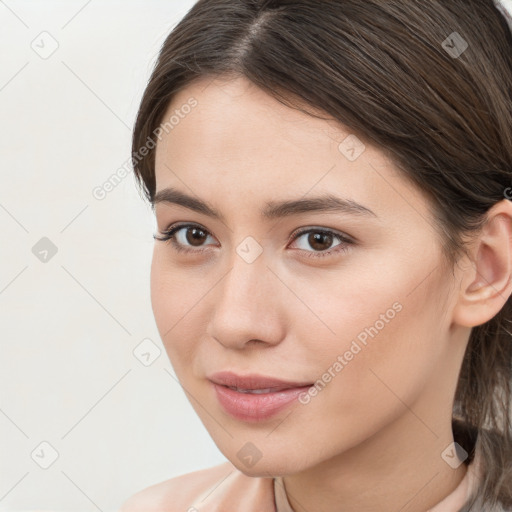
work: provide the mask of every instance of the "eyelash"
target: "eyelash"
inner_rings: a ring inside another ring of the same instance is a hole
[[[328,229],[314,228],[304,228],[292,233],[292,242],[304,234],[312,232],[331,235],[341,242],[333,248],[326,251],[310,251],[300,250],[307,253],[307,257],[314,258],[320,258],[332,255],[336,253],[343,253],[348,251],[348,246],[355,245],[353,241],[347,237]],[[179,252],[184,253],[193,253],[197,254],[207,251],[207,248],[191,249],[185,248],[176,242],[174,235],[178,231],[184,228],[198,228],[208,235],[212,235],[208,231],[198,224],[180,224],[172,226],[167,230],[162,232],[161,236],[152,235],[157,240],[169,243]]]

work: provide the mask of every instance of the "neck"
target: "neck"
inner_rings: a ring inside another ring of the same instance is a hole
[[[316,512],[373,512],[377,509],[381,512],[426,512],[454,491],[466,474],[467,466],[461,463],[456,469],[449,465],[441,455],[454,440],[451,427],[451,414],[442,425],[435,426],[432,430],[419,420],[422,416],[413,414],[408,410],[395,422],[362,444],[320,464],[299,473],[283,477],[283,482],[290,505],[297,512],[312,510]]]

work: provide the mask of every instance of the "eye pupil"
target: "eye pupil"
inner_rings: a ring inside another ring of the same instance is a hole
[[[196,228],[188,228],[187,231],[187,242],[194,246],[196,242],[200,242],[196,245],[200,246],[202,241],[203,242],[206,237],[205,233],[203,230]],[[191,232],[193,233],[192,237],[188,237]],[[200,233],[199,237],[198,233]]]
[[[325,247],[326,242],[327,240],[327,246],[331,246],[333,237],[331,234],[322,232],[311,232],[308,238],[308,242],[312,248],[320,250],[324,250],[329,247]]]

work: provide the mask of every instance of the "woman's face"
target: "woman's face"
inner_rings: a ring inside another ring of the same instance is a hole
[[[170,242],[155,240],[151,274],[152,305],[158,329],[173,367],[194,408],[222,453],[247,475],[286,474],[311,467],[372,440],[374,450],[391,449],[393,438],[381,434],[393,432],[403,445],[422,444],[421,440],[449,425],[453,395],[467,332],[453,326],[450,314],[455,303],[454,278],[442,265],[441,249],[426,197],[400,176],[393,164],[377,148],[362,145],[341,125],[289,109],[244,79],[195,82],[175,96],[161,124],[173,117],[156,148],[156,186],[160,199],[154,203],[159,235],[175,224],[190,225],[176,232],[173,239],[184,251],[180,251]],[[313,387],[257,395],[217,388],[210,379],[215,373],[227,371],[242,376],[255,374]],[[170,189],[208,205],[219,217],[172,202]],[[294,207],[275,207],[285,202],[298,202]]]

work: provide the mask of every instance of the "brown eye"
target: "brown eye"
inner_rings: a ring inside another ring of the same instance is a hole
[[[192,252],[200,252],[206,249],[204,243],[210,235],[208,231],[197,225],[193,224],[181,224],[170,228],[161,234],[163,236],[154,236],[155,239],[166,242],[170,242],[175,249],[179,251]],[[199,249],[192,249],[195,247]]]
[[[194,246],[200,246],[203,241],[207,238],[206,232],[200,228],[194,227],[187,227],[185,232],[186,232],[185,238],[187,242]]]
[[[299,249],[307,253],[307,257],[322,257],[332,255],[335,253],[347,251],[349,246],[355,243],[347,236],[329,230],[317,228],[304,229],[296,233],[293,237],[293,243],[302,238],[304,241],[297,244]],[[339,243],[332,245],[336,239]]]
[[[307,238],[308,242],[313,249],[320,251],[329,249],[331,245],[333,240],[333,236],[329,233],[321,232],[310,232]]]

